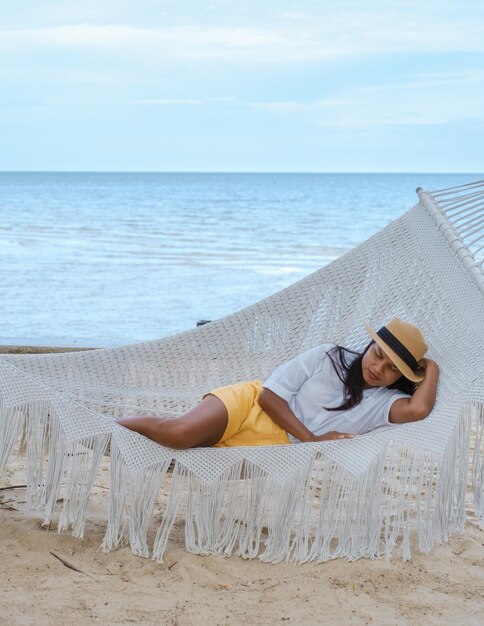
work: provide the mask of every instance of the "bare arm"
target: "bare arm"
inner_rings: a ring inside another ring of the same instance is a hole
[[[419,385],[411,398],[402,398],[395,401],[390,408],[389,421],[393,423],[406,423],[421,420],[428,416],[435,405],[438,380],[439,376],[439,368],[436,362],[430,359],[422,359],[419,363],[419,367],[425,369],[424,379]]]
[[[276,423],[289,433],[302,442],[313,442],[334,439],[352,438],[353,434],[343,433],[332,431],[316,437],[294,414],[285,400],[270,390],[265,388],[261,392],[258,402],[261,407],[271,418]]]

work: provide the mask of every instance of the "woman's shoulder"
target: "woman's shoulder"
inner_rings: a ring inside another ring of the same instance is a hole
[[[326,351],[334,350],[334,349],[338,348],[338,345],[332,342],[325,342],[321,344],[320,343],[320,348]]]
[[[302,355],[313,355],[324,356],[328,352],[333,350],[333,349],[339,347],[333,343],[324,343],[318,344],[310,348],[308,348],[300,353]]]
[[[394,400],[398,398],[410,398],[412,394],[409,394],[399,389],[392,388],[386,387],[377,387],[372,389],[376,390],[375,391],[375,398],[382,398],[386,400],[390,399]]]
[[[339,354],[339,348],[341,347],[334,343],[330,342],[326,342],[319,345],[318,349],[320,360],[324,362],[327,361],[340,361]]]
[[[322,343],[305,350],[288,363],[298,367],[303,366],[312,372],[313,374],[318,372],[325,367],[326,362],[334,361],[335,360],[333,349],[338,346],[332,343]],[[340,360],[336,358],[337,361]]]
[[[327,343],[323,344],[325,351],[331,355],[332,357],[336,357],[338,361],[343,362],[348,366],[350,365],[353,360],[361,356],[361,353],[352,349],[346,347],[342,345],[334,343]]]

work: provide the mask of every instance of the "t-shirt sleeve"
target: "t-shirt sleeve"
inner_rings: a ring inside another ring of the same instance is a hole
[[[390,392],[389,396],[384,407],[382,418],[382,423],[378,425],[395,425],[389,421],[389,415],[392,404],[397,400],[401,398],[410,398],[410,395],[398,390],[389,390]]]
[[[315,374],[316,371],[320,368],[323,361],[327,357],[326,352],[335,346],[332,344],[321,344],[321,345],[308,350],[283,364],[277,368],[267,380],[263,383],[263,387],[269,389],[288,402],[299,389],[306,380]]]

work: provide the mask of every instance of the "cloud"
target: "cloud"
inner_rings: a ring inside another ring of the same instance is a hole
[[[274,54],[278,47],[286,43],[285,37],[273,31],[250,28],[206,28],[201,27],[143,28],[128,26],[83,24],[41,28],[0,31],[0,51],[23,54],[37,48],[48,50],[64,49],[69,50],[110,52],[131,56],[151,54],[145,60],[150,63],[154,56],[160,59],[200,60],[225,58],[225,54],[232,54],[232,58],[237,58],[245,53],[257,53],[264,51],[269,54]]]
[[[145,99],[137,99],[129,101],[129,104],[138,105],[168,106],[185,105],[189,105],[196,106],[204,104],[204,100],[198,99],[170,98],[147,98]]]
[[[423,126],[443,124],[464,120],[473,121],[484,121],[484,71],[480,69],[468,70],[463,72],[435,73],[417,75],[414,81],[408,82],[371,85],[347,90],[339,97],[302,102],[251,102],[249,106],[275,114],[304,116],[319,126],[347,129],[352,129],[380,126]]]
[[[271,28],[256,25],[239,27],[222,25],[212,26],[206,24],[158,27],[151,28],[131,25],[82,23],[36,28],[6,29],[0,30],[0,51],[4,54],[30,54],[37,49],[104,53],[132,57],[143,57],[146,63],[179,61],[214,61],[280,64],[294,62],[316,61],[338,57],[395,53],[432,53],[455,52],[484,53],[484,23],[470,15],[461,15],[455,21],[435,16],[430,28],[427,21],[415,18],[412,13],[397,10],[384,12],[372,10],[361,11],[354,9],[316,16],[311,20],[286,18],[277,20]]]
[[[141,98],[131,100],[127,103],[131,105],[162,106],[179,106],[177,105],[197,106],[211,104],[226,104],[235,102],[237,98],[230,96],[226,97],[205,98],[201,99],[167,97],[153,98]]]
[[[282,102],[252,102],[248,103],[250,107],[276,112],[290,112],[306,110],[312,106],[308,103],[303,103],[291,101],[284,101]]]
[[[249,102],[247,106],[272,112],[302,112],[319,111],[328,108],[328,109],[351,104],[354,100],[339,98],[325,98],[327,99],[307,102],[283,101],[279,102],[275,101],[269,102]]]

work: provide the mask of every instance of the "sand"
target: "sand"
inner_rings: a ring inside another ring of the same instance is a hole
[[[129,624],[158,625],[233,625],[314,624],[443,625],[475,626],[484,624],[484,533],[472,511],[470,492],[466,500],[467,521],[464,535],[454,535],[448,544],[437,546],[428,554],[420,554],[413,536],[411,561],[403,562],[398,552],[389,564],[383,559],[350,562],[340,559],[322,563],[268,565],[259,561],[194,555],[186,551],[183,539],[183,519],[175,524],[162,565],[133,555],[128,547],[104,555],[99,549],[105,529],[108,492],[109,458],[102,462],[93,492],[84,539],[79,541],[67,533],[59,536],[54,523],[50,529],[42,528],[39,514],[28,510],[25,500],[25,459],[13,454],[0,484],[0,625]]]
[[[16,625],[111,624],[181,625],[256,624],[381,624],[388,625],[433,624],[484,625],[484,534],[469,506],[465,534],[454,536],[448,544],[438,546],[428,554],[417,553],[414,540],[412,561],[403,562],[397,554],[389,564],[383,559],[350,562],[340,559],[320,564],[266,564],[259,561],[194,555],[186,551],[183,539],[183,519],[175,525],[162,565],[133,555],[127,547],[104,555],[99,549],[105,529],[108,491],[109,458],[102,463],[93,493],[84,540],[78,540],[67,534],[58,535],[54,524],[50,530],[42,528],[40,515],[27,509],[25,498],[25,465],[23,457],[11,456],[0,489],[0,577],[0,624]]]

